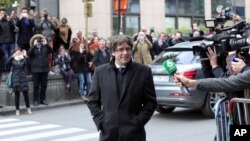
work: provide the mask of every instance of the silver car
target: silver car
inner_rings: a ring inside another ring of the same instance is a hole
[[[162,64],[163,61],[169,58],[173,60],[176,64],[177,72],[180,73],[189,78],[195,79],[199,79],[204,78],[201,68],[201,65],[199,56],[194,56],[192,46],[196,46],[201,44],[201,41],[197,41],[191,42],[187,41],[187,42],[178,43],[172,47],[167,48],[166,51],[162,52],[152,63],[150,66],[152,70],[155,87],[156,91],[158,106],[156,110],[160,113],[169,113],[173,112],[176,107],[185,107],[190,108],[201,109],[204,115],[209,118],[214,118],[214,113],[212,109],[216,102],[220,97],[224,95],[223,93],[215,93],[200,91],[193,88],[188,88],[188,93],[184,93],[181,88],[176,85],[173,80],[173,74],[168,76]]]

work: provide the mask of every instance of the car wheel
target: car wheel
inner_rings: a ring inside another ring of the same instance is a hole
[[[175,107],[170,107],[162,105],[158,105],[156,109],[157,112],[162,113],[170,113],[174,111]]]
[[[211,92],[207,94],[206,101],[204,107],[202,108],[202,112],[205,117],[209,118],[213,118],[215,117],[214,113],[213,108],[218,100],[223,97],[225,97],[225,93],[219,92]]]

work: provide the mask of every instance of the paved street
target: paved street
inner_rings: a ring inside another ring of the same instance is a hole
[[[50,109],[37,111],[33,111],[33,115],[28,115],[25,113],[21,113],[22,115],[18,117],[16,116],[4,116],[0,117],[0,140],[3,141],[16,141],[14,140],[23,141],[29,140],[44,141],[76,141],[80,140],[89,141],[98,141],[98,134],[95,127],[90,115],[89,111],[86,105],[76,105],[67,107]],[[184,138],[187,141],[209,141],[213,140],[215,132],[215,121],[212,119],[205,119],[201,112],[193,110],[185,109],[178,108],[174,113],[170,114],[163,115],[155,113],[151,121],[147,124],[146,128],[147,132],[147,141],[183,141]]]

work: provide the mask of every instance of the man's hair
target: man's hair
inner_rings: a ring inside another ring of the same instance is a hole
[[[21,11],[26,10],[29,12],[29,9],[25,7],[24,6],[21,10]]]
[[[112,37],[111,38],[111,42],[110,51],[113,52],[116,50],[117,46],[125,42],[132,48],[133,46],[133,42],[132,44],[131,38],[126,35],[116,35]]]
[[[7,11],[5,7],[1,7],[0,10],[1,11],[7,12]]]

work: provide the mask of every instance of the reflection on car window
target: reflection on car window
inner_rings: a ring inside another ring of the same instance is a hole
[[[193,52],[191,51],[169,51],[171,52],[166,52],[161,56],[158,58],[157,59],[155,62],[155,64],[162,64],[162,62],[169,58],[173,60],[174,58],[174,62],[177,64],[188,64],[192,63],[192,61],[194,58]]]

